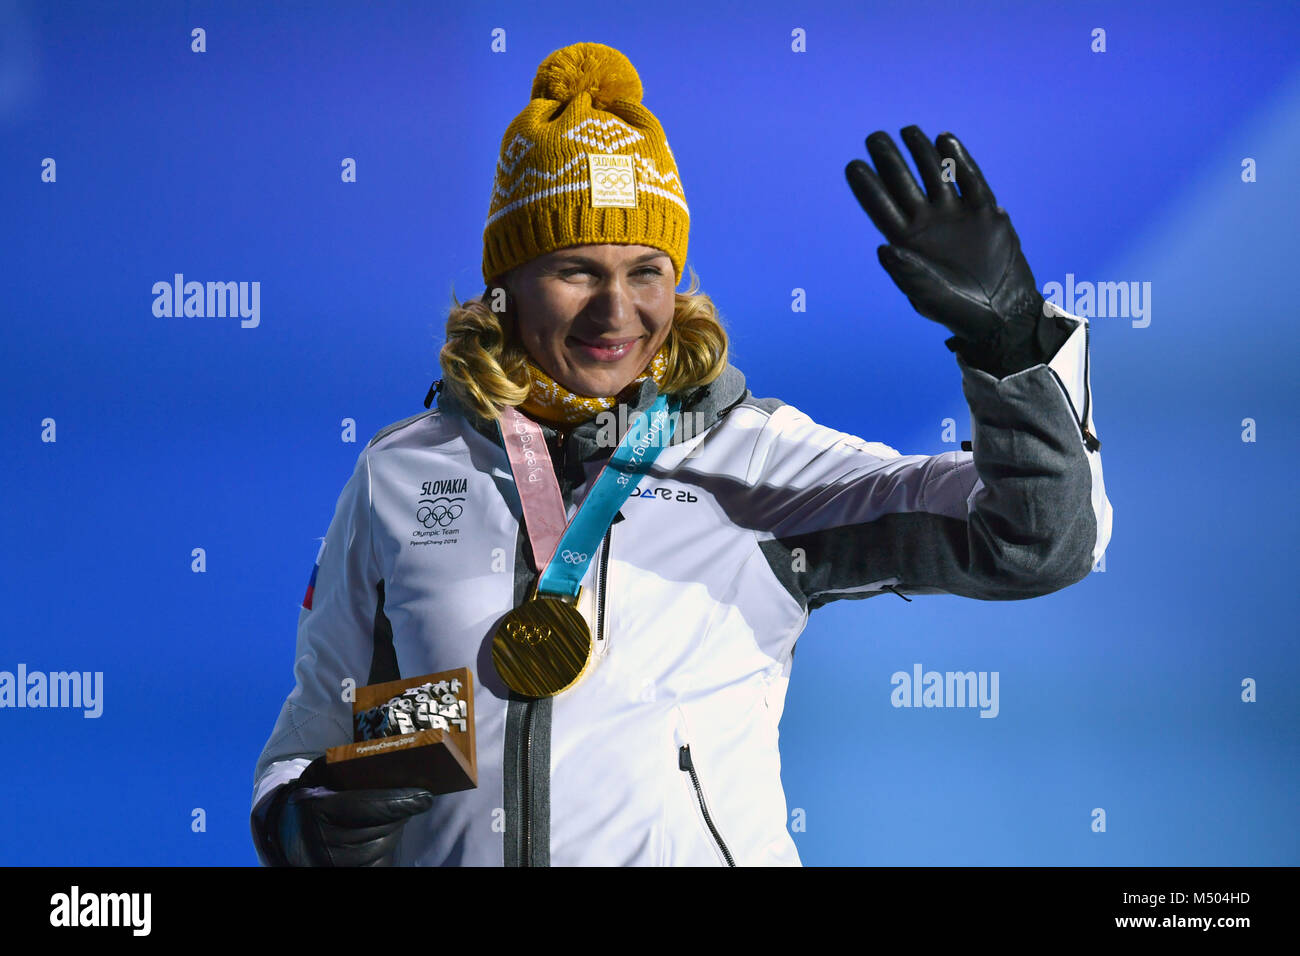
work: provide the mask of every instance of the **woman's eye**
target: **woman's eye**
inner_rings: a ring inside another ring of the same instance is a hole
[[[576,275],[594,275],[590,270],[582,268],[572,268],[561,271],[561,276],[565,278]],[[662,274],[661,270],[657,267],[651,266],[647,266],[635,271],[634,275],[645,275],[658,276]]]

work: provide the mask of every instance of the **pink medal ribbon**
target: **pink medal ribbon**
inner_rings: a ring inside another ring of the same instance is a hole
[[[549,563],[568,524],[559,485],[553,470],[544,435],[539,425],[511,406],[503,410],[499,424],[523,508],[526,526],[539,572]]]

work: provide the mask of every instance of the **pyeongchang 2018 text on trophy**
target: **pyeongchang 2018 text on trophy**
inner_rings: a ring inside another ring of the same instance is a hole
[[[436,794],[456,792],[477,787],[472,677],[467,667],[360,687],[353,703],[354,743],[327,749],[325,767],[326,785],[336,789],[362,789],[404,787],[422,787]]]

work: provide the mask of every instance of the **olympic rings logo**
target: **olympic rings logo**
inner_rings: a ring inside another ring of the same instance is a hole
[[[549,628],[529,622],[507,621],[505,627],[506,633],[514,641],[532,646],[542,643],[550,637]]]
[[[595,175],[596,184],[603,188],[616,188],[625,189],[632,184],[632,172],[625,170],[598,170]]]
[[[560,553],[560,558],[567,563],[573,565],[580,564],[590,559],[588,553],[578,553],[566,549]]]
[[[463,514],[463,506],[458,502],[463,502],[464,498],[449,499],[445,497],[435,499],[425,499],[420,502],[421,507],[417,511],[417,519],[425,528],[446,527]]]

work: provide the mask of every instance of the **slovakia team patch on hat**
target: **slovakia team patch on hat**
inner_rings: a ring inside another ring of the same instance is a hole
[[[325,540],[322,538],[321,543],[311,574],[304,598],[302,602],[302,608],[308,610],[312,609],[314,590],[319,569],[320,561],[325,549]]]

